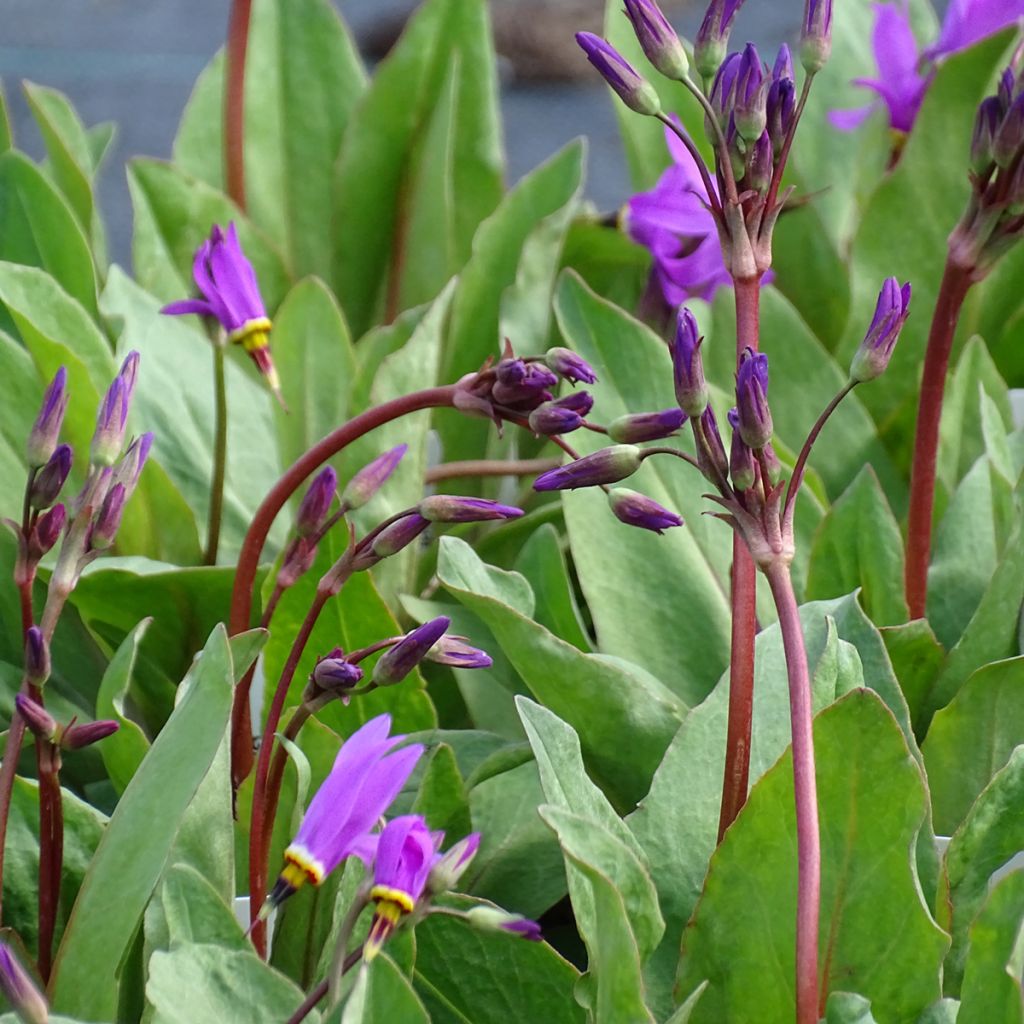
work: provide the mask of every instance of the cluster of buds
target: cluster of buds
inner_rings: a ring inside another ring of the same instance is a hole
[[[454,405],[463,411],[487,416],[500,426],[502,420],[529,427],[537,435],[553,436],[568,433],[586,425],[586,418],[593,405],[592,395],[585,391],[576,391],[557,399],[554,394],[561,380],[571,384],[596,382],[597,378],[592,368],[573,351],[560,347],[552,348],[542,356],[516,357],[507,341],[502,358],[495,364],[488,363],[479,372],[468,375],[459,382]]]
[[[966,212],[950,237],[950,253],[959,265],[972,271],[976,280],[984,276],[999,257],[1024,234],[1024,71],[1009,67],[1001,76],[996,94],[984,99],[977,110],[970,152],[972,194]]]

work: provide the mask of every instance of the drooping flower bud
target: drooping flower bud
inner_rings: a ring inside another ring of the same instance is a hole
[[[542,941],[542,932],[538,923],[520,915],[507,912],[495,907],[477,906],[466,911],[466,918],[471,926],[483,931],[496,932],[505,932],[532,941]]]
[[[30,559],[37,562],[53,548],[59,538],[67,519],[65,504],[59,503],[38,517],[28,542]]]
[[[681,526],[685,523],[681,516],[668,510],[652,499],[638,492],[624,488],[613,488],[608,495],[609,505],[614,515],[625,524],[662,534],[664,529]]]
[[[353,664],[346,659],[341,648],[336,648],[323,658],[318,659],[310,678],[322,690],[343,694],[358,684],[363,678],[363,670],[357,665]]]
[[[411,631],[396,644],[381,655],[373,669],[372,680],[377,686],[386,686],[396,684],[406,677],[424,658],[429,650],[445,632],[450,624],[450,619],[445,616],[440,616]]]
[[[49,647],[43,633],[38,627],[33,625],[26,631],[25,644],[25,673],[27,681],[37,687],[42,687],[49,678],[51,670],[51,663]]]
[[[349,481],[342,493],[341,502],[350,509],[357,509],[366,504],[384,485],[397,467],[408,449],[408,444],[401,444],[377,457],[357,472]]]
[[[874,379],[883,373],[887,367],[900,332],[909,314],[911,287],[909,281],[901,287],[896,277],[890,277],[884,282],[879,294],[873,318],[866,334],[851,363],[850,376],[853,381],[864,382]]]
[[[801,62],[805,70],[810,74],[814,74],[821,69],[828,60],[831,52],[831,37],[833,10],[833,0],[805,0],[805,8],[802,26],[801,41]]]
[[[743,441],[739,426],[739,419],[737,411],[734,407],[728,414],[728,418],[732,431],[729,465],[729,475],[733,488],[738,492],[749,490],[756,483],[756,472],[754,455],[750,447]]]
[[[551,436],[570,432],[579,428],[583,423],[583,419],[593,406],[593,398],[588,392],[579,391],[562,398],[543,403],[531,412],[528,419],[529,427],[535,434]]]
[[[737,377],[736,389],[739,432],[747,446],[755,450],[760,449],[771,440],[773,429],[772,417],[768,404],[768,357],[748,347],[742,355]]]
[[[507,366],[509,382],[505,382],[498,377],[492,391],[492,396],[498,403],[509,406],[520,406],[531,409],[552,397],[549,389],[556,388],[559,378],[545,366],[535,363],[524,364],[523,376],[511,372],[513,366]],[[512,383],[513,376],[518,378]]]
[[[52,741],[58,731],[57,723],[45,708],[26,694],[18,693],[15,697],[15,705],[27,728],[34,736],[47,741]]]
[[[410,544],[432,525],[430,521],[418,513],[413,513],[400,519],[383,530],[372,542],[371,547],[373,554],[381,558],[396,554]]]
[[[513,387],[522,383],[527,375],[527,365],[524,360],[518,358],[510,357],[501,360],[495,368],[495,378],[498,383],[509,387]]]
[[[430,495],[421,500],[418,506],[419,515],[432,522],[457,523],[513,519],[524,515],[522,510],[487,499],[446,495]]]
[[[38,472],[33,480],[29,498],[31,506],[37,510],[43,510],[51,506],[57,499],[70,473],[73,459],[73,451],[69,444],[61,444],[55,449],[44,467]]]
[[[98,720],[93,722],[71,725],[61,733],[60,746],[67,750],[74,750],[81,749],[96,743],[118,731],[119,722],[111,720]]]
[[[67,371],[62,365],[45,391],[40,411],[29,435],[27,443],[27,460],[30,468],[35,468],[45,465],[53,454],[57,444],[68,401],[67,386]]]
[[[469,669],[490,667],[493,663],[491,657],[484,651],[471,646],[466,641],[464,637],[444,634],[428,652],[426,656],[427,660],[440,664],[458,668]]]
[[[426,888],[433,896],[454,890],[475,856],[481,841],[481,833],[472,833],[457,842],[441,856],[431,869],[427,879]]]
[[[612,441],[625,444],[633,444],[665,438],[674,435],[686,420],[686,413],[678,407],[658,412],[629,414],[619,417],[608,426],[608,435]]]
[[[615,483],[628,477],[638,470],[644,458],[643,450],[633,445],[615,445],[598,451],[541,474],[534,483],[534,489],[538,491],[561,490]]]
[[[307,538],[318,532],[326,519],[337,489],[337,475],[334,469],[328,465],[314,479],[307,490],[299,506],[296,517],[296,531],[300,537]]]
[[[768,70],[762,62],[755,45],[749,42],[743,50],[740,64],[737,73],[733,111],[736,128],[741,137],[750,144],[756,141],[764,131],[767,123],[766,105],[768,88],[770,81]]]
[[[668,78],[681,81],[687,77],[689,63],[685,50],[678,36],[654,0],[624,0],[626,13],[632,24],[638,40],[647,58],[656,69]]]
[[[711,0],[694,42],[694,66],[704,82],[710,81],[716,73],[726,56],[728,41],[733,21],[744,0]]]
[[[115,484],[108,492],[93,525],[89,538],[90,547],[94,550],[102,550],[110,547],[113,543],[122,518],[126,500],[126,487],[122,484]]]
[[[697,457],[698,465],[702,473],[709,481],[717,483],[726,479],[729,468],[729,461],[724,448],[715,416],[712,408],[709,404],[701,415],[699,422],[699,436],[697,440]]]
[[[745,172],[746,182],[749,187],[762,195],[766,192],[771,183],[773,174],[773,150],[772,141],[767,129],[751,147],[748,154]]]
[[[572,350],[562,347],[553,347],[547,351],[544,357],[544,361],[548,368],[568,382],[574,384],[581,382],[592,384],[596,382],[598,378],[590,365]]]
[[[692,312],[683,306],[679,312],[676,329],[670,348],[673,366],[675,393],[679,406],[688,416],[695,417],[702,414],[708,403],[708,388],[705,379],[700,350],[703,339],[699,335],[698,325]]]
[[[657,91],[607,41],[589,32],[578,32],[575,37],[590,62],[600,73],[628,107],[638,113],[651,116],[658,114],[662,110]]]
[[[24,1024],[46,1024],[49,1019],[47,1002],[27,972],[14,955],[7,943],[0,942],[0,991]]]
[[[126,382],[121,376],[116,376],[111,384],[101,404],[90,449],[90,460],[93,465],[100,467],[110,467],[117,461],[123,444],[128,412],[128,392]]]

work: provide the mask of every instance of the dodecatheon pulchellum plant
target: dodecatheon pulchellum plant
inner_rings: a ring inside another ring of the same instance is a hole
[[[821,69],[828,60],[831,52],[831,37],[833,13],[833,0],[805,0],[805,7],[801,30],[800,51],[801,62],[805,70],[812,75]]]
[[[45,998],[33,980],[6,943],[0,941],[0,991],[13,1010],[24,1024],[46,1024],[49,1019],[48,1006]]]
[[[598,451],[541,474],[534,482],[534,490],[541,491],[573,489],[615,483],[628,477],[638,470],[644,459],[644,450],[634,445],[616,445]]]
[[[427,878],[426,888],[433,896],[455,890],[461,878],[469,867],[478,850],[481,839],[481,833],[472,833],[457,842],[434,863]]]
[[[343,650],[339,647],[317,660],[303,696],[303,702],[313,710],[317,710],[331,699],[338,699],[347,706],[351,698],[351,692],[363,678],[363,669],[346,658]]]
[[[546,352],[543,358],[545,365],[558,376],[572,384],[580,382],[592,384],[597,382],[597,377],[592,367],[572,350],[562,347],[553,347]]]
[[[71,471],[73,459],[73,451],[69,444],[60,444],[53,452],[44,466],[38,470],[32,481],[29,491],[29,501],[32,508],[41,511],[50,507],[57,499]]]
[[[865,382],[880,376],[886,369],[904,323],[909,315],[911,294],[911,286],[909,281],[901,286],[895,277],[890,277],[884,282],[877,301],[873,318],[866,334],[851,363],[850,378],[858,382]]]
[[[523,510],[487,499],[449,495],[430,495],[421,500],[417,508],[418,513],[431,522],[450,523],[459,523],[514,519],[523,515]]]
[[[482,931],[507,933],[531,941],[541,941],[543,937],[540,925],[536,922],[517,914],[508,913],[496,907],[476,906],[465,912],[464,917],[473,927]]]
[[[442,637],[450,624],[450,619],[445,616],[440,616],[414,629],[382,654],[373,668],[372,681],[377,686],[390,686],[402,681],[426,656],[429,651]]]
[[[611,440],[624,444],[633,444],[666,438],[675,434],[686,421],[688,415],[679,407],[657,412],[628,414],[619,417],[608,425],[608,435]]]
[[[767,399],[768,389],[768,357],[747,347],[743,354],[737,375],[736,386],[738,427],[744,442],[754,450],[762,448],[770,441],[773,433],[773,422]]]
[[[590,62],[629,108],[640,114],[653,116],[660,112],[661,104],[654,87],[607,41],[589,32],[578,32],[575,38]]]
[[[466,669],[490,667],[493,663],[491,658],[487,653],[468,644],[465,637],[444,634],[428,651],[424,659],[440,664],[452,667]]]
[[[338,481],[336,471],[328,465],[314,479],[300,503],[296,516],[296,531],[301,538],[308,538],[318,533],[326,521],[332,503],[336,495]]]
[[[733,21],[744,0],[712,0],[706,12],[694,41],[694,66],[706,85],[712,80],[726,56],[729,37]]]
[[[346,508],[354,510],[363,507],[377,494],[397,468],[408,449],[408,445],[403,443],[380,455],[357,472],[346,485],[343,491],[341,501]]]
[[[176,301],[162,308],[162,312],[169,315],[197,314],[215,319],[223,329],[227,343],[241,344],[280,401],[280,382],[272,359],[269,340],[272,324],[267,314],[253,267],[242,250],[235,225],[232,221],[225,232],[217,225],[212,226],[210,237],[197,249],[193,263],[193,278],[202,298]]]
[[[683,44],[655,0],[624,0],[626,14],[632,23],[639,42],[647,58],[657,70],[670,79],[683,80],[688,75],[689,63]]]
[[[608,497],[609,505],[614,515],[625,524],[662,534],[665,529],[685,525],[682,517],[668,510],[647,496],[626,488],[614,488],[609,491]]]
[[[390,735],[391,716],[384,714],[369,721],[344,742],[330,773],[309,804],[297,834],[284,853],[285,865],[260,913],[261,918],[266,918],[272,909],[308,881],[318,886],[329,873],[350,855],[357,855],[370,867],[367,845],[371,830],[390,805],[412,772],[424,749],[420,744],[412,744],[399,750],[393,750],[406,737]]]
[[[66,368],[61,365],[45,392],[40,411],[30,433],[26,446],[28,464],[30,469],[38,468],[48,463],[56,448],[68,401]]]

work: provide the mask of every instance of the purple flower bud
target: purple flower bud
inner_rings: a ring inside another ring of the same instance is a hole
[[[61,444],[56,448],[43,468],[38,472],[33,480],[29,498],[31,506],[37,510],[43,510],[52,505],[59,495],[70,473],[73,459],[73,452],[69,444]]]
[[[746,444],[754,450],[760,449],[771,440],[773,429],[772,419],[767,399],[768,389],[768,360],[766,355],[756,352],[748,346],[742,355],[737,377],[736,389],[739,432]]]
[[[783,473],[783,467],[771,443],[766,444],[761,454],[761,463],[763,468],[767,473],[768,481],[773,487],[781,481]]]
[[[995,137],[1003,117],[1003,107],[998,97],[992,96],[982,101],[978,109],[974,126],[970,151],[971,168],[981,178],[988,173],[994,163],[993,150]]]
[[[529,428],[537,435],[553,436],[570,432],[579,428],[583,422],[583,418],[577,413],[569,409],[558,406],[556,402],[544,402],[531,412],[528,419]]]
[[[431,869],[427,879],[426,888],[431,894],[436,895],[454,890],[475,856],[481,841],[481,833],[472,833],[456,843],[438,859]]]
[[[732,23],[744,0],[711,0],[694,42],[694,65],[702,78],[706,83],[714,76],[725,58]]]
[[[750,149],[748,153],[745,176],[747,185],[760,194],[765,194],[771,182],[773,173],[773,144],[767,129],[759,138]]]
[[[126,500],[126,487],[122,484],[117,484],[112,487],[105,497],[99,513],[96,517],[89,538],[89,543],[92,550],[104,550],[112,545],[121,522]]]
[[[418,506],[419,515],[432,522],[457,523],[513,519],[524,515],[522,510],[487,499],[446,495],[431,495],[421,500]]]
[[[317,554],[317,544],[311,544],[307,538],[297,536],[289,545],[282,560],[282,564],[277,576],[277,583],[281,588],[286,589],[294,585],[313,565]]]
[[[749,446],[743,441],[739,427],[739,417],[736,408],[729,410],[728,418],[732,431],[731,447],[729,465],[729,474],[733,488],[740,493],[753,487],[756,481],[756,471],[754,454]]]
[[[707,479],[716,483],[721,480],[725,480],[728,474],[729,464],[712,406],[708,405],[701,415],[699,422],[699,436],[697,446],[697,459],[700,470]]]
[[[377,457],[357,472],[349,481],[342,494],[341,501],[348,509],[357,509],[369,502],[388,480],[408,450],[408,444],[401,444]]]
[[[46,1000],[22,965],[18,961],[7,944],[0,941],[0,991],[24,1024],[47,1024],[49,1017]]]
[[[300,504],[296,518],[296,529],[299,537],[308,537],[316,533],[322,526],[326,518],[337,489],[337,475],[333,468],[328,466],[317,475],[309,487]]]
[[[129,352],[123,362],[118,374],[124,385],[126,406],[130,407],[137,379],[140,356],[138,352],[133,350]]]
[[[688,308],[682,307],[679,312],[675,334],[670,346],[673,365],[675,392],[679,406],[688,416],[695,417],[700,416],[708,405],[708,392],[700,352],[702,342],[695,317]]]
[[[58,729],[57,723],[45,708],[26,694],[18,693],[15,697],[15,705],[27,728],[35,736],[47,741],[52,740],[57,733]]]
[[[530,941],[542,941],[542,933],[539,924],[520,915],[506,912],[495,907],[477,906],[466,911],[466,918],[469,924],[479,930],[493,932],[500,931],[512,934]]]
[[[1013,162],[1024,147],[1024,91],[1013,101],[997,130],[992,145],[992,158],[999,167],[1008,168]]]
[[[864,382],[874,379],[883,373],[887,367],[900,332],[909,314],[911,287],[909,282],[901,287],[896,277],[890,277],[884,282],[879,294],[873,318],[866,334],[851,363],[850,376],[853,381]]]
[[[31,558],[37,562],[53,548],[59,538],[67,519],[66,507],[61,502],[39,516],[29,540],[29,553]]]
[[[784,42],[780,47],[772,71],[772,78],[773,82],[784,80],[794,81],[794,69],[791,52],[789,46]]]
[[[564,379],[573,384],[581,382],[592,384],[598,380],[594,371],[587,362],[570,349],[562,347],[555,347],[548,350],[544,357],[544,361],[548,368]]]
[[[149,453],[153,443],[154,437],[153,432],[147,432],[131,442],[124,455],[118,464],[111,479],[112,484],[124,484],[126,491],[126,498],[131,496],[137,485],[148,458]]]
[[[36,626],[30,626],[26,633],[25,644],[25,671],[27,680],[34,685],[41,687],[49,679],[51,667],[49,646],[41,630]]]
[[[689,64],[685,50],[676,33],[654,0],[625,0],[625,11],[632,24],[638,40],[647,58],[657,70],[670,79],[682,81],[687,77]]]
[[[440,664],[463,669],[486,668],[492,665],[492,659],[487,653],[468,644],[464,637],[445,634],[438,641],[428,652],[426,656],[427,660]]]
[[[41,408],[27,441],[27,455],[29,467],[36,468],[48,462],[56,447],[67,405],[68,397],[66,385],[67,377],[66,368],[61,366],[44,394]]]
[[[323,690],[328,691],[344,692],[353,688],[363,677],[363,670],[357,665],[353,664],[345,659],[344,653],[340,648],[336,648],[326,656],[318,660],[310,677],[313,682]]]
[[[97,721],[69,726],[62,734],[60,744],[65,750],[77,750],[96,743],[118,731],[119,723],[112,720],[99,720]]]
[[[572,489],[614,483],[629,477],[639,469],[644,457],[642,449],[632,445],[615,445],[598,451],[541,474],[534,483],[534,490],[541,491]]]
[[[548,389],[555,388],[558,383],[558,377],[544,366],[534,363],[526,364],[523,376],[515,383],[504,383],[498,379],[492,390],[493,399],[503,405],[512,406],[527,405],[530,409],[551,398]]]
[[[495,378],[498,383],[511,387],[521,384],[527,376],[527,364],[520,358],[507,358],[500,361],[495,368]]]
[[[741,137],[748,142],[755,142],[764,131],[767,123],[766,106],[768,86],[770,85],[770,76],[767,68],[762,62],[756,48],[752,43],[748,43],[743,50],[740,64],[737,72],[735,98],[733,110],[736,128]]]
[[[682,526],[684,522],[682,517],[668,510],[647,496],[626,488],[613,488],[608,495],[609,504],[614,515],[623,523],[661,534],[667,528]]]
[[[665,438],[675,433],[687,419],[686,415],[682,409],[676,407],[665,411],[623,415],[612,422],[608,427],[608,437],[618,443],[633,444]]]
[[[792,125],[796,103],[795,85],[792,79],[782,78],[771,83],[767,96],[766,111],[767,131],[771,139],[773,156],[778,157],[781,152],[787,135]]]
[[[445,616],[440,616],[411,631],[396,644],[381,655],[373,669],[372,680],[377,686],[388,686],[400,682],[421,662],[431,648],[445,632],[450,624],[450,619]]]
[[[588,391],[575,391],[550,403],[558,407],[572,411],[583,417],[589,414],[594,404],[593,396]]]
[[[805,7],[801,37],[801,62],[805,70],[812,75],[821,69],[829,58],[831,50],[831,37],[833,10],[832,0],[805,0]]]
[[[400,519],[382,531],[373,541],[371,547],[373,554],[382,558],[398,553],[431,526],[430,520],[417,513],[413,513]]]
[[[128,385],[121,376],[116,376],[110,386],[103,400],[98,414],[96,427],[90,449],[90,460],[93,465],[104,467],[112,466],[120,454],[123,443],[128,412]]]
[[[657,91],[607,41],[589,32],[578,32],[575,38],[590,62],[600,73],[628,107],[638,113],[653,116],[660,112],[661,106]]]
[[[723,126],[730,122],[735,98],[736,84],[743,57],[740,53],[731,53],[720,65],[716,74],[709,97],[709,101],[716,115]],[[709,136],[714,136],[709,124],[707,128]]]

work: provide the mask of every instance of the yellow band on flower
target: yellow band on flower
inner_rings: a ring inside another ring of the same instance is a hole
[[[299,888],[306,880],[310,881],[315,885],[319,885],[325,873],[323,865],[308,853],[303,847],[292,844],[286,850],[284,855],[286,863],[281,873],[281,878],[294,888]]]
[[[246,351],[250,352],[269,347],[269,336],[272,326],[270,319],[264,317],[246,321],[242,326],[231,332],[228,336],[228,342],[236,344],[241,344]]]
[[[395,921],[401,912],[411,913],[414,908],[414,900],[410,895],[402,890],[383,885],[376,885],[371,889],[370,898],[381,904],[376,913],[386,915],[393,911],[385,908],[394,907]]]

